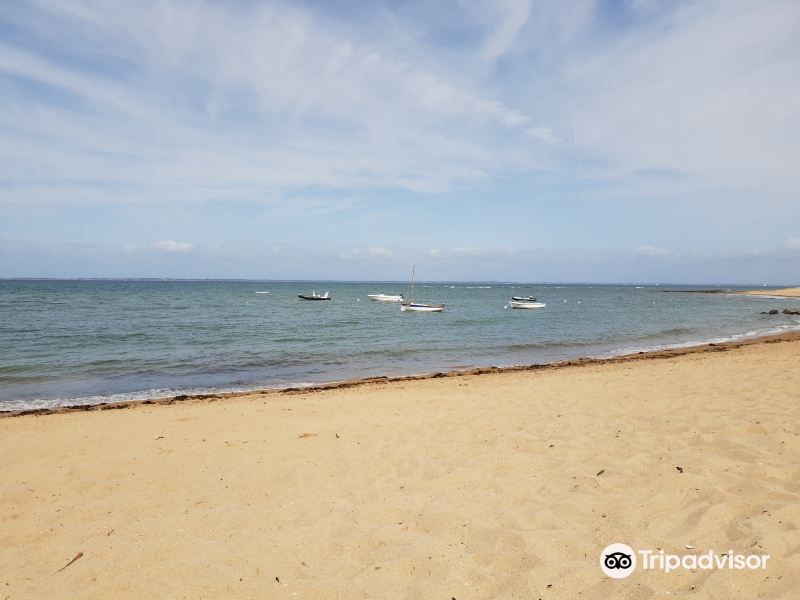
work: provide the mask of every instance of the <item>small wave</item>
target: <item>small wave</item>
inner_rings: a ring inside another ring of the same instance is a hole
[[[193,396],[198,395],[213,395],[233,393],[253,392],[263,390],[282,389],[290,387],[311,387],[319,383],[305,381],[293,383],[253,385],[247,386],[201,387],[167,388],[159,388],[130,392],[101,395],[93,395],[76,397],[42,398],[0,401],[0,410],[9,411],[44,409],[88,405],[96,405],[114,403],[166,399],[181,395]]]
[[[719,344],[786,333],[800,331],[800,321],[796,321],[791,324],[783,325],[770,328],[749,331],[744,333],[685,341],[681,342],[651,345],[635,346],[630,346],[616,349],[609,352],[593,356],[591,358],[603,359],[612,358],[623,355],[674,349],[687,348],[709,344]]]

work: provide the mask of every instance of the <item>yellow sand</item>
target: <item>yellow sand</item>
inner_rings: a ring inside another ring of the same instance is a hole
[[[795,297],[800,298],[800,287],[793,287],[795,288],[772,289],[767,290],[767,289],[747,291],[742,293],[750,295],[780,296],[785,297]]]
[[[680,356],[544,370],[375,384],[313,393],[253,395],[216,401],[134,406],[126,409],[0,419],[0,599],[35,598],[397,598],[424,599],[797,598],[800,593],[800,342],[783,341]],[[641,570],[622,581],[607,579],[598,567],[600,549],[612,542],[682,554],[687,544],[703,551],[771,554],[765,571],[682,571],[667,575]],[[59,572],[79,552],[83,556]]]

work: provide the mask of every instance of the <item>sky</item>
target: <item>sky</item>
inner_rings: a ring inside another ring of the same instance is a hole
[[[421,280],[800,284],[800,3],[796,1],[504,0],[259,2],[254,0],[5,1],[0,4],[0,277],[144,277],[405,280],[413,263]]]

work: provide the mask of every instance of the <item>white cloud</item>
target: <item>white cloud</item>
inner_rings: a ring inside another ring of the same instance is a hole
[[[253,6],[176,2],[84,2],[66,4],[43,2],[16,13],[19,27],[48,38],[40,23],[51,22],[76,60],[60,60],[47,53],[0,43],[0,73],[53,91],[51,98],[67,97],[67,102],[34,102],[23,94],[6,94],[0,103],[0,125],[8,130],[0,154],[5,173],[20,181],[14,201],[51,201],[53,195],[31,184],[47,172],[52,179],[92,187],[109,180],[130,189],[104,189],[103,201],[190,201],[210,197],[263,199],[262,192],[316,186],[344,189],[395,188],[419,192],[442,191],[482,179],[495,170],[527,170],[540,167],[544,161],[526,148],[523,136],[514,141],[502,137],[527,125],[531,117],[522,110],[501,101],[478,80],[454,75],[458,70],[417,45],[418,60],[395,52],[392,42],[298,6],[280,5]],[[80,69],[81,60],[96,61],[98,47],[106,58],[127,68],[120,78],[114,69]]]
[[[194,244],[169,240],[162,240],[147,244],[132,244],[134,243],[125,244],[121,247],[124,252],[129,253],[185,253],[193,251],[195,248]]]
[[[41,186],[42,172],[62,183],[58,196],[70,202],[191,201],[210,197],[264,201],[267,194],[311,185],[341,189],[397,188],[417,192],[446,192],[504,172],[556,168],[590,177],[618,177],[653,169],[693,175],[692,183],[681,182],[680,192],[723,186],[745,187],[783,198],[800,180],[792,160],[798,153],[799,95],[800,5],[786,0],[753,4],[717,1],[666,5],[656,11],[649,2],[631,2],[631,11],[640,17],[636,27],[622,27],[611,36],[596,35],[598,5],[591,1],[531,4],[528,0],[509,0],[493,4],[463,2],[440,18],[470,24],[481,33],[457,54],[426,42],[426,23],[410,20],[403,32],[365,22],[343,22],[307,6],[191,3],[168,0],[131,3],[82,1],[73,3],[40,2],[7,13],[14,26],[46,41],[55,25],[71,61],[29,45],[0,44],[0,73],[50,89],[68,102],[37,102],[11,87],[0,102],[5,141],[0,146],[0,175],[18,181],[14,194],[0,193],[0,202],[52,202],[55,194]],[[97,61],[97,50],[126,69],[80,69],[81,60]],[[505,78],[495,74],[493,63],[504,57],[514,69]],[[574,131],[572,146],[565,149],[555,131]]]
[[[399,256],[398,252],[394,249],[383,246],[372,246],[368,247],[362,247],[349,249],[339,253],[339,258],[346,260],[379,259],[393,259]]]
[[[635,252],[636,255],[650,257],[670,257],[675,256],[676,253],[672,250],[666,248],[662,248],[649,245],[644,245],[637,248]]]
[[[788,1],[771,1],[760,3],[718,1],[672,5],[661,19],[643,22],[641,26],[615,36],[614,41],[592,49],[591,56],[573,57],[566,72],[576,133],[575,144],[581,150],[604,163],[608,174],[625,174],[644,169],[663,169],[695,175],[699,184],[758,191],[761,201],[789,201],[786,192],[800,185],[800,170],[793,167],[794,158],[800,154],[798,127],[800,120],[800,61],[800,3]]]
[[[481,53],[482,58],[488,62],[494,62],[504,55],[513,45],[531,15],[531,0],[500,0],[485,4],[489,13],[488,17],[493,19],[496,23],[484,43]]]
[[[788,250],[796,251],[800,251],[800,237],[789,238],[785,240],[784,247]]]
[[[475,260],[499,258],[508,258],[519,254],[519,252],[510,248],[472,248],[462,247],[460,248],[445,249],[437,248],[431,249],[426,252],[427,256],[438,259],[460,259]]]
[[[151,245],[154,250],[166,252],[190,252],[194,247],[193,243],[179,242],[171,240],[163,240],[161,241],[156,241]]]
[[[555,144],[562,141],[550,128],[544,127],[533,127],[526,130],[526,134],[533,138],[544,142],[548,144]]]
[[[392,257],[395,255],[394,251],[390,249],[383,246],[377,246],[375,247],[371,247],[367,249],[368,253],[373,256],[386,257]]]

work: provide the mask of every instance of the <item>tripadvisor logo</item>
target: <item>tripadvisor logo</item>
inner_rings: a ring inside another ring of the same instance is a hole
[[[627,545],[622,543],[613,543],[605,548],[600,555],[600,567],[607,576],[615,579],[619,579],[627,577],[632,574],[636,567],[636,555],[633,549]]]
[[[770,555],[747,555],[735,554],[733,550],[721,554],[712,550],[699,554],[692,553],[683,555],[669,554],[661,550],[656,551],[646,550],[634,551],[630,546],[620,543],[614,543],[606,547],[600,554],[600,567],[607,576],[616,579],[622,579],[632,574],[637,567],[637,562],[641,570],[655,570],[667,573],[680,569],[695,570],[727,569],[736,570],[751,569],[765,569]]]

